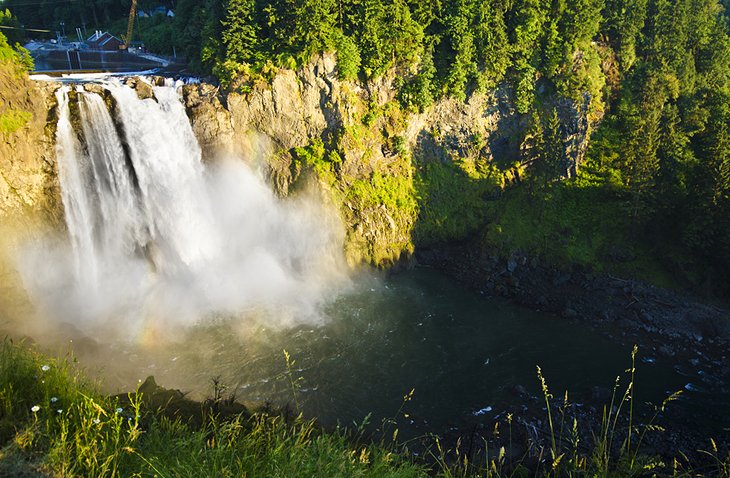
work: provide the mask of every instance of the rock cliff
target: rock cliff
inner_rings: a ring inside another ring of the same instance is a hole
[[[0,215],[7,223],[10,217],[17,218],[31,216],[56,224],[62,217],[62,209],[56,169],[54,140],[56,119],[55,110],[55,100],[52,89],[46,84],[33,82],[9,63],[0,63],[0,116],[12,116],[18,119],[9,127],[0,130]]]
[[[206,84],[187,85],[184,89],[185,103],[195,132],[207,158],[213,158],[217,154],[236,153],[255,161],[264,161],[272,183],[283,197],[289,193],[301,177],[315,175],[341,209],[347,228],[346,252],[350,263],[366,262],[382,266],[390,265],[414,252],[414,237],[428,241],[431,231],[461,212],[453,209],[462,199],[449,197],[460,192],[442,190],[447,186],[429,175],[438,174],[464,176],[464,187],[476,195],[493,194],[509,182],[519,180],[521,157],[527,131],[527,120],[514,110],[511,90],[505,86],[487,93],[475,93],[465,102],[444,98],[422,113],[404,112],[394,99],[394,89],[388,79],[365,85],[338,79],[335,57],[325,54],[298,71],[280,70],[269,79],[252,82],[247,91],[224,94],[214,87]],[[572,176],[583,159],[591,126],[588,120],[589,96],[578,102],[563,98],[553,100],[560,117],[566,159],[561,169],[564,176]],[[454,228],[455,234],[465,233],[475,224],[460,224]],[[435,223],[419,226],[418,221]],[[447,235],[436,239],[453,239]]]

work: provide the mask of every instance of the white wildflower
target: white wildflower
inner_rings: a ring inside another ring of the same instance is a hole
[[[50,400],[51,403],[56,403],[58,400],[58,398],[56,397],[51,397]]]
[[[63,413],[63,410],[62,409],[58,409],[57,412],[59,414]]]
[[[50,366],[48,365],[43,365],[41,368],[42,371],[46,372],[50,370]]]
[[[100,423],[100,419],[96,418],[93,421],[94,424],[98,424]]]
[[[117,414],[121,414],[123,412],[123,408],[119,407],[120,408],[116,408],[116,410],[115,410]]]
[[[33,405],[35,406],[31,407],[31,411],[34,413],[38,412],[40,409],[41,408],[37,405]]]

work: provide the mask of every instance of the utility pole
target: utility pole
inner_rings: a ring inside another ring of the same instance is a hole
[[[128,50],[131,43],[132,36],[134,23],[134,19],[136,15],[137,0],[132,0],[129,17],[128,24],[127,33],[123,49]]]

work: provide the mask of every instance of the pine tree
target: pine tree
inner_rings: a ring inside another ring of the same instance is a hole
[[[388,5],[388,16],[390,20],[390,28],[385,30],[386,49],[389,53],[395,66],[408,66],[416,62],[423,55],[423,48],[424,34],[422,26],[412,18],[410,10],[405,0],[390,0],[393,2]]]
[[[386,70],[389,64],[389,60],[385,53],[386,48],[383,31],[386,25],[386,20],[384,5],[378,0],[362,0],[361,9],[361,17],[359,41],[359,47],[362,59],[363,70],[366,76],[370,78],[379,76]]]
[[[476,70],[474,62],[475,58],[475,42],[472,27],[472,20],[474,13],[474,0],[456,0],[446,20],[446,37],[454,54],[450,67],[444,82],[444,92],[462,100],[466,98],[466,88],[469,80],[475,76]]]
[[[504,19],[504,11],[498,2],[485,1],[477,3],[472,28],[475,39],[476,57],[479,73],[479,86],[483,89],[491,88],[501,81],[510,65],[509,45],[507,31]]]
[[[617,53],[621,71],[625,73],[629,71],[636,61],[637,57],[636,49],[647,14],[647,0],[606,0],[605,17],[606,31]]]
[[[222,38],[227,60],[239,63],[250,63],[254,60],[258,45],[257,28],[254,20],[255,10],[255,0],[229,0],[226,17],[223,21],[223,27]]]
[[[545,184],[556,179],[568,176],[567,167],[565,160],[565,149],[562,137],[560,120],[556,108],[554,108],[542,119],[543,127],[543,135],[540,170]]]
[[[332,45],[332,35],[337,19],[337,12],[335,0],[297,0],[296,3],[292,41],[295,51],[303,52],[305,61],[313,54],[325,50]]]

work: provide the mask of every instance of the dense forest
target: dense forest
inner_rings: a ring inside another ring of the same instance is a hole
[[[152,10],[156,5],[174,9],[174,19],[161,15],[139,20],[139,35],[155,51],[185,55],[193,72],[214,75],[228,89],[240,87],[237,78],[276,67],[298,67],[320,51],[336,51],[341,78],[366,81],[389,75],[396,78],[400,105],[406,110],[422,111],[444,96],[466,99],[473,93],[507,85],[512,90],[516,110],[531,121],[534,144],[522,162],[537,165],[532,174],[545,189],[565,173],[555,166],[555,113],[542,101],[547,97],[590,98],[592,119],[603,118],[594,134],[582,177],[621,205],[630,222],[630,236],[653,244],[658,253],[673,257],[676,267],[687,269],[702,290],[727,295],[730,269],[730,38],[724,4],[715,0],[458,0],[385,0],[181,0],[168,4],[141,0],[140,9]],[[76,24],[93,27],[115,24],[122,32],[129,2],[117,0],[41,1],[5,0],[9,12],[0,23],[57,29],[62,20],[67,31]]]

